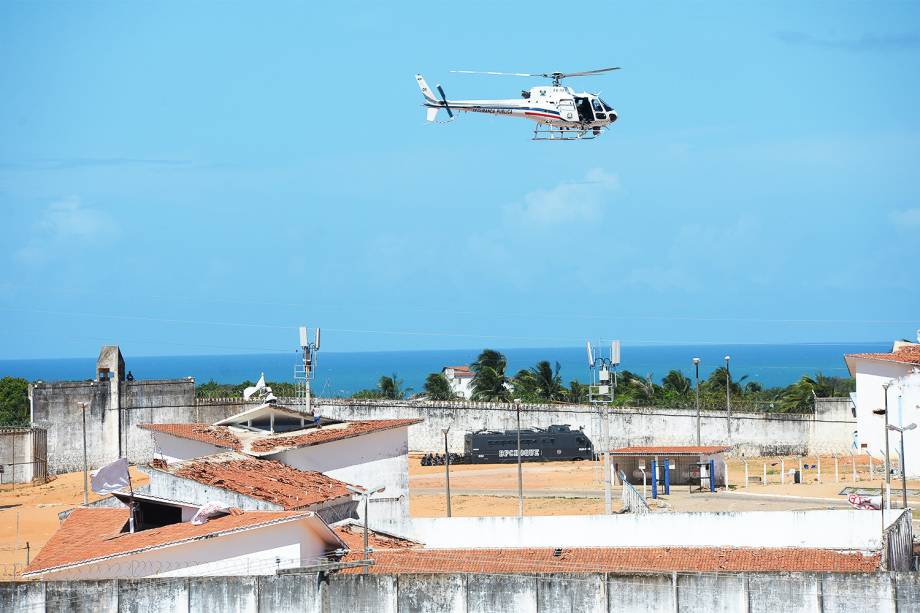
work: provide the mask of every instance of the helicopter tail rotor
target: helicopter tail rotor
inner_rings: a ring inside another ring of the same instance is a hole
[[[441,85],[439,84],[435,86],[440,95],[441,101],[449,117],[449,118],[453,119],[454,116],[446,98],[444,91]]]

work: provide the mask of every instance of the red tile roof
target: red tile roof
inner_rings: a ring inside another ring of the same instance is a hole
[[[236,450],[241,450],[241,440],[225,426],[213,426],[208,424],[194,423],[176,423],[152,424],[139,424],[140,428],[207,443],[220,447]]]
[[[864,353],[846,354],[845,358],[860,358],[913,364],[920,365],[920,344],[912,344],[910,345],[904,345],[895,351],[888,353]]]
[[[200,441],[221,447],[256,455],[266,455],[289,448],[317,445],[377,432],[421,423],[423,419],[383,419],[379,420],[349,421],[316,428],[307,428],[300,434],[260,434],[239,429],[234,430],[231,426],[215,426],[197,423],[171,424],[141,424],[140,427],[151,431],[165,433],[182,438]]]
[[[731,572],[777,572],[781,571],[812,572],[876,572],[880,564],[880,555],[807,548],[605,548],[564,548],[557,557],[552,548],[452,549],[422,549],[378,550],[370,554],[376,563],[369,567],[371,573],[383,574],[406,573],[479,573],[483,574],[648,571]],[[362,559],[360,546],[346,554],[345,561]],[[362,573],[361,567],[340,571],[347,573]]]
[[[319,428],[311,428],[302,434],[294,435],[273,435],[262,437],[252,442],[251,447],[252,451],[267,453],[282,449],[317,445],[385,430],[399,428],[421,423],[423,419],[391,419],[343,422],[348,426],[342,427],[336,425]]]
[[[610,450],[610,453],[625,455],[703,455],[720,453],[731,450],[731,446],[635,446],[633,447],[624,447]]]
[[[130,533],[121,531],[128,519],[128,511],[124,508],[87,508],[77,507],[64,521],[62,525],[25,570],[24,574],[39,572],[100,559],[116,557],[147,550],[254,528],[280,522],[310,517],[311,513],[302,512],[268,511],[237,512],[233,514],[212,519],[200,526],[186,522]]]
[[[376,531],[371,529],[368,533],[368,546],[376,550],[384,549],[389,550],[397,550],[422,547],[420,543],[406,539]],[[333,528],[337,536],[346,543],[348,549],[360,553],[363,549],[363,527],[355,524],[343,524]]]
[[[285,510],[297,510],[310,508],[332,500],[351,496],[351,492],[346,488],[347,484],[318,472],[300,470],[272,460],[249,458],[235,452],[175,463],[160,469],[180,477],[211,486],[225,489],[254,498],[280,505]]]

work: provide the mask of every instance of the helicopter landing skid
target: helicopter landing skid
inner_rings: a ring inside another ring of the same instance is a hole
[[[534,129],[532,140],[538,141],[545,140],[557,141],[578,140],[588,140],[593,139],[601,134],[600,128],[564,128],[550,127],[544,124],[538,124]]]

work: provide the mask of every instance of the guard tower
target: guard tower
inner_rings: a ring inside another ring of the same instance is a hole
[[[97,360],[96,369],[96,381],[125,381],[125,362],[118,345],[102,346]]]

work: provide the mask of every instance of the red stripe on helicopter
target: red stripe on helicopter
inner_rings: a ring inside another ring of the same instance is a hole
[[[530,116],[538,116],[557,119],[561,118],[557,115],[552,115],[544,113],[525,111],[525,115]]]

